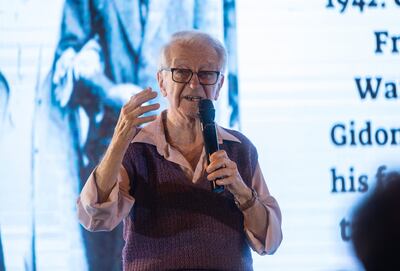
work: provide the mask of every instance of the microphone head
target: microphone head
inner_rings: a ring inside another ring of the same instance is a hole
[[[199,103],[199,113],[201,122],[206,123],[213,123],[215,118],[215,110],[212,101],[209,99],[201,99]]]

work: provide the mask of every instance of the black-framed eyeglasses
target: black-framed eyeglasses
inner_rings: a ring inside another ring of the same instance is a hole
[[[212,85],[216,84],[221,73],[220,71],[204,71],[193,72],[193,71],[189,69],[175,68],[162,68],[161,71],[170,71],[172,74],[172,79],[174,82],[181,83],[189,83],[192,78],[193,74],[197,74],[198,79],[200,84],[203,85]]]

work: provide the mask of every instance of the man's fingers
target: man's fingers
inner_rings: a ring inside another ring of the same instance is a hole
[[[141,117],[144,114],[156,110],[161,107],[159,103],[147,105],[141,105],[144,103],[156,97],[157,93],[151,90],[151,88],[146,88],[146,89],[131,97],[128,103],[125,104],[122,109],[119,118],[116,128],[116,132],[115,132],[117,136],[127,137],[131,140],[134,135],[134,131],[137,131],[137,127],[145,123],[153,121],[157,118],[157,115],[153,115]]]
[[[152,115],[150,116],[142,117],[135,119],[134,124],[134,126],[138,126],[145,123],[153,121],[157,118],[157,115]]]
[[[160,107],[160,104],[158,103],[149,105],[143,106],[141,106],[137,108],[132,112],[127,115],[127,117],[131,117],[133,116],[138,117],[145,113],[156,110]]]
[[[131,97],[129,101],[122,107],[122,113],[126,115],[127,114],[128,114],[145,103],[153,99],[157,96],[157,92],[151,91],[151,88],[149,88],[145,90],[132,96]]]
[[[227,166],[226,163],[227,162],[223,159],[219,159],[215,160],[208,165],[206,169],[207,173],[210,173],[218,169],[223,168]]]
[[[215,180],[219,178],[224,178],[229,177],[233,175],[232,170],[232,169],[225,168],[221,168],[211,173],[207,176],[207,179],[211,181],[211,180]]]
[[[130,120],[134,120],[139,117],[145,113],[153,111],[158,109],[161,106],[157,103],[155,104],[144,106],[139,107],[135,109],[131,112],[127,113],[125,113],[124,118]]]
[[[215,152],[210,156],[210,160],[211,162],[218,159],[224,158],[228,158],[227,153],[226,154],[225,150],[220,150],[216,152]]]
[[[227,157],[226,155],[223,155],[223,157],[219,157],[212,159],[210,159],[210,163],[207,167],[206,169],[207,173],[210,173],[217,170],[221,168],[227,168],[236,169],[237,167],[236,163],[228,158]]]
[[[153,89],[150,88],[146,88],[146,89],[132,96],[128,103],[126,105],[126,109],[129,110],[136,108],[140,106],[144,103],[153,99],[156,97],[157,97],[157,92],[151,90]]]
[[[117,130],[118,130],[122,133],[124,133],[142,124],[153,121],[157,118],[157,115],[153,115],[144,117],[138,118],[136,118],[132,120],[129,120],[127,119],[117,124]]]

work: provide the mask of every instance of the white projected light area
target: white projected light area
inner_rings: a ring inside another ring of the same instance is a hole
[[[270,190],[280,204],[283,217],[283,243],[274,256],[254,256],[255,270],[363,270],[352,254],[350,225],[352,216],[352,209],[374,186],[377,172],[399,169],[397,163],[400,144],[400,107],[398,70],[400,43],[400,29],[397,25],[400,1],[345,1],[329,0],[293,1],[237,1],[237,10],[241,129],[258,147],[260,163]]]

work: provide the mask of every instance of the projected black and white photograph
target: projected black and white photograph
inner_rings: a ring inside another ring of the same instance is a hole
[[[180,0],[0,0],[0,253],[0,270],[22,271],[219,270],[399,270],[400,223],[396,213],[399,205],[400,91],[399,65],[400,53],[400,29],[397,25],[400,0],[314,0],[310,1]]]

